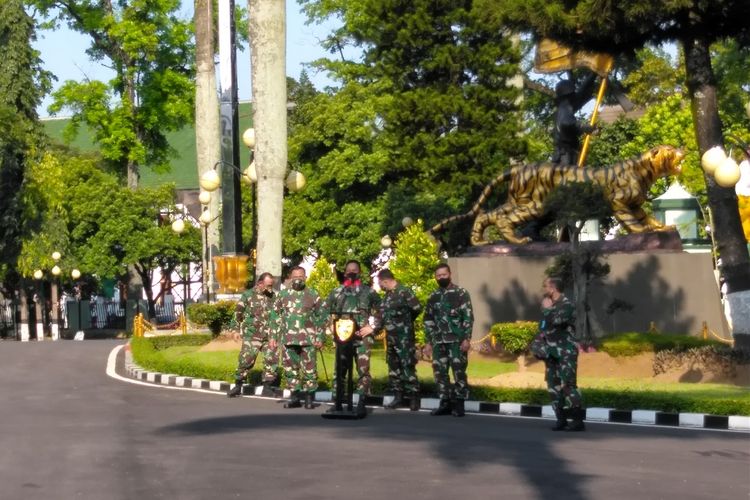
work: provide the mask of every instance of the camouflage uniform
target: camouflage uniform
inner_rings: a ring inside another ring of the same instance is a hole
[[[348,286],[339,286],[330,293],[322,308],[322,314],[329,316],[349,315],[355,321],[357,328],[361,328],[369,324],[376,333],[381,327],[380,306],[381,298],[370,286],[359,284]],[[362,396],[370,393],[372,378],[370,372],[370,364],[371,348],[374,341],[372,335],[362,338],[355,336],[352,342],[356,359],[356,366],[358,377],[356,393]],[[338,389],[334,385],[333,392]]]
[[[473,311],[470,296],[466,290],[451,283],[448,287],[436,290],[429,298],[426,305],[424,319],[425,339],[433,348],[433,365],[434,378],[438,388],[439,396],[442,401],[450,400],[452,396],[459,400],[466,400],[469,394],[466,370],[468,363],[468,353],[461,351],[460,345],[463,340],[470,340],[473,326]],[[455,384],[451,387],[448,367],[452,368]]]
[[[259,353],[263,353],[264,369],[262,379],[263,384],[273,384],[277,379],[278,363],[279,365],[278,349],[270,349],[268,343],[272,331],[274,295],[267,295],[257,287],[243,293],[237,304],[233,324],[240,325],[243,339],[242,347],[239,354],[238,365],[234,380],[246,380],[257,359]]]
[[[581,394],[577,387],[577,365],[578,349],[575,341],[575,305],[564,295],[550,307],[542,310],[543,319],[540,323],[540,332],[531,343],[530,350],[534,356],[545,361],[545,377],[553,408],[557,414],[562,410],[581,407],[582,399]]]
[[[303,391],[310,393],[317,390],[316,350],[314,343],[324,341],[323,332],[319,310],[321,303],[318,293],[313,289],[307,287],[302,290],[285,289],[279,293],[274,307],[275,311],[274,337],[280,345],[284,345],[282,363],[288,387],[293,392]]]
[[[387,291],[381,304],[382,321],[387,335],[387,342],[386,357],[389,370],[388,374],[390,389],[395,393],[416,393],[420,390],[416,372],[416,357],[414,321],[421,311],[422,307],[412,290],[398,283],[393,290]]]

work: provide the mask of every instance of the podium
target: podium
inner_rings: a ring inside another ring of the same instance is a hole
[[[327,419],[347,419],[351,420],[365,418],[366,414],[357,413],[353,405],[354,383],[353,377],[354,369],[354,334],[358,329],[356,322],[351,315],[343,314],[337,315],[333,323],[334,333],[334,338],[336,346],[335,371],[336,371],[335,382],[336,396],[334,406],[320,416]]]

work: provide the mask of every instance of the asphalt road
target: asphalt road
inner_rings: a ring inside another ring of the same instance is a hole
[[[246,398],[232,400],[221,395],[132,384],[105,375],[108,354],[119,342],[86,340],[35,343],[0,342],[0,499],[212,499],[235,498],[270,499],[408,499],[412,498],[466,500],[478,498],[573,499],[623,498],[746,499],[750,497],[750,434],[590,423],[586,433],[553,433],[548,420],[474,415],[461,419],[378,409],[362,421],[332,421],[319,417],[324,408],[285,410],[278,401]]]

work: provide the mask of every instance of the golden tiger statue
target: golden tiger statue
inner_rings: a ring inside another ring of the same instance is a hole
[[[485,187],[478,200],[469,212],[446,219],[431,228],[430,233],[436,233],[452,222],[476,216],[471,235],[472,246],[490,243],[484,239],[484,231],[491,225],[495,225],[503,239],[511,243],[522,244],[530,242],[532,238],[517,236],[516,229],[528,222],[542,217],[545,199],[557,186],[575,182],[594,182],[602,188],[616,218],[629,233],[637,233],[671,229],[646,213],[641,207],[646,200],[649,189],[656,179],[679,173],[684,155],[682,151],[671,146],[662,145],[655,147],[638,157],[600,168],[556,164],[548,162],[516,166],[500,175]],[[486,213],[480,207],[495,186],[510,179],[507,203]]]

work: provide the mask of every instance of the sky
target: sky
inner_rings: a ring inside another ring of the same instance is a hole
[[[58,30],[39,32],[34,47],[40,51],[45,69],[52,72],[59,79],[54,84],[54,89],[58,88],[67,80],[93,79],[107,81],[113,76],[113,72],[101,64],[90,61],[85,52],[90,43],[87,37],[61,26]],[[319,43],[336,26],[333,22],[317,25],[305,25],[306,18],[296,0],[287,0],[287,75],[297,79],[304,68],[304,64],[328,55]],[[251,100],[250,74],[250,60],[249,47],[243,52],[237,52],[238,92],[240,100]],[[308,68],[308,75],[316,87],[320,89],[334,83],[325,75]],[[183,8],[180,14],[185,19],[192,17],[192,0],[183,0]],[[51,97],[47,96],[38,110],[41,117],[48,116],[47,108],[52,102]]]

